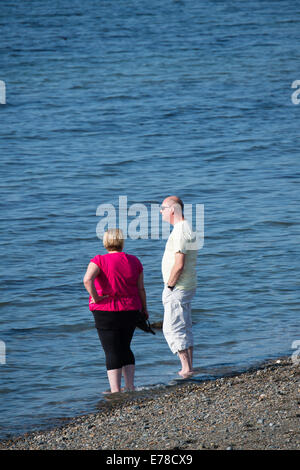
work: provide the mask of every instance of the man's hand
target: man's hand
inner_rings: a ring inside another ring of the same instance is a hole
[[[175,261],[171,271],[170,276],[168,282],[168,286],[175,286],[183,270],[184,266],[185,258],[185,254],[180,252],[176,252],[178,253],[175,253]]]

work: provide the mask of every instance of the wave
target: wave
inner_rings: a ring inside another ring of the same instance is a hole
[[[17,334],[26,334],[32,333],[41,334],[47,336],[50,334],[76,333],[95,329],[94,328],[94,324],[91,322],[85,322],[81,323],[62,325],[57,325],[53,326],[49,325],[33,327],[25,328],[12,328],[6,331],[5,334],[7,336],[13,336]]]

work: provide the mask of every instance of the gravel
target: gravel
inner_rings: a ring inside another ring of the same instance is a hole
[[[135,392],[109,395],[107,401],[97,413],[76,417],[53,429],[45,431],[38,431],[0,442],[0,450],[105,450],[198,450],[202,449],[239,450],[248,449],[253,450],[300,449],[300,410],[299,365],[294,364],[289,357],[263,364],[260,368],[233,376],[201,382],[183,381],[179,385],[153,390],[150,395],[145,392]]]

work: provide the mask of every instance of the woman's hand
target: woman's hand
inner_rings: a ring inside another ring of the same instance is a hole
[[[142,311],[146,318],[147,320],[149,317],[149,315],[147,309],[143,309],[143,311]]]
[[[97,304],[99,303],[104,299],[108,297],[109,297],[109,295],[105,295],[101,296],[98,295],[97,297],[91,297],[90,303],[97,303]]]

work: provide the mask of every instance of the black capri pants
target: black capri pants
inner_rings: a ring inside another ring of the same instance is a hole
[[[131,311],[93,311],[95,322],[95,326],[97,330],[99,338],[105,354],[107,370],[118,369],[130,364],[135,365],[135,358],[130,346],[132,338],[134,333],[137,315],[138,311]]]

